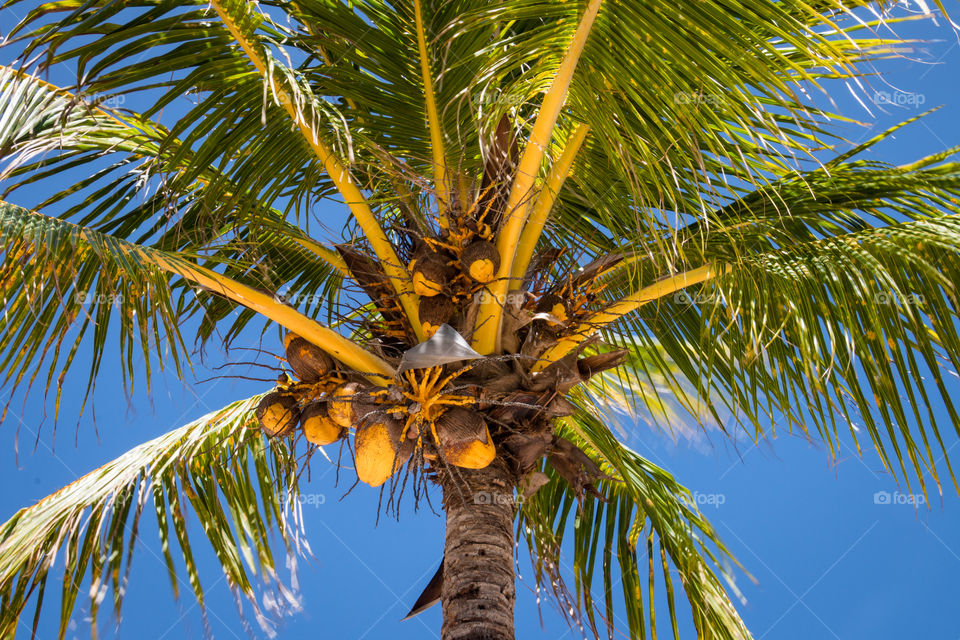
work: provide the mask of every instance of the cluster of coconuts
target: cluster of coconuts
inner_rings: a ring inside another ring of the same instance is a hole
[[[322,400],[316,398],[316,393],[310,394],[305,386],[302,390],[290,384],[283,375],[280,384],[281,390],[269,393],[260,402],[256,415],[263,431],[270,437],[285,437],[293,434],[299,425],[308,441],[319,446],[329,445],[340,439],[352,424],[352,409],[345,400],[356,383],[347,383],[337,386]],[[334,371],[334,362],[326,353],[299,336],[289,333],[285,339],[287,362],[305,385],[321,385]]]
[[[300,430],[310,443],[320,446],[330,445],[346,437],[353,428],[356,469],[359,480],[375,487],[382,485],[407,462],[418,445],[425,440],[436,443],[436,453],[424,451],[424,456],[429,459],[439,454],[448,463],[459,467],[477,469],[486,467],[496,457],[496,450],[485,420],[476,411],[456,406],[446,408],[431,421],[415,421],[415,426],[407,427],[409,410],[401,390],[394,388],[384,391],[345,380],[329,355],[303,338],[289,333],[285,339],[286,360],[301,382],[291,383],[283,374],[276,390],[263,397],[255,413],[263,433],[271,437],[290,437]],[[433,433],[421,433],[423,429]]]
[[[470,295],[470,287],[456,287],[455,282],[463,280],[457,276],[464,276],[477,285],[486,285],[494,280],[500,267],[500,256],[494,244],[484,239],[475,239],[457,252],[441,247],[435,249],[425,244],[418,248],[409,266],[414,292],[420,297],[419,316],[425,339],[432,337],[440,326],[449,322],[456,312],[462,297]]]

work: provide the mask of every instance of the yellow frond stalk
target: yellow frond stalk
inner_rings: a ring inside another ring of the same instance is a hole
[[[294,242],[312,253],[335,269],[345,277],[352,277],[346,264],[337,252],[309,238],[291,235],[290,239]]]
[[[377,256],[385,273],[398,295],[405,313],[419,340],[423,339],[418,316],[417,298],[408,287],[409,277],[405,267],[400,261],[386,235],[380,226],[361,191],[353,181],[349,173],[334,154],[322,141],[312,125],[295,105],[294,99],[268,70],[253,44],[241,31],[220,0],[210,0],[213,8],[256,69],[267,80],[278,99],[300,131],[305,140],[323,164],[327,173],[353,214]]]
[[[505,219],[498,238],[497,247],[502,257],[498,277],[490,286],[491,294],[481,306],[473,339],[473,346],[480,354],[489,354],[499,350],[500,330],[503,307],[501,303],[510,287],[514,258],[520,235],[533,204],[533,190],[547,148],[568,93],[572,78],[603,0],[590,0],[557,73],[543,101],[529,138],[522,154],[506,206]]]
[[[178,259],[173,259],[151,253],[142,256],[161,269],[178,275],[189,281],[207,288],[232,300],[266,317],[307,340],[350,368],[363,373],[371,374],[371,381],[385,387],[394,376],[394,369],[385,361],[346,338],[286,305],[275,301],[273,297],[206,268]]]
[[[520,282],[529,266],[547,219],[552,210],[563,184],[570,173],[574,161],[589,131],[589,126],[581,123],[571,135],[561,155],[552,168],[547,180],[538,197],[517,245],[511,276],[512,281]]]
[[[626,315],[635,311],[645,304],[664,297],[684,288],[713,279],[729,271],[730,267],[707,264],[698,268],[669,277],[643,288],[605,309],[594,313],[578,326],[574,333],[559,340],[557,344],[546,351],[531,370],[535,372],[540,371],[563,357],[596,332]]]
[[[422,5],[420,0],[414,0],[415,19],[426,110],[430,132],[434,171],[434,181],[437,191],[438,215],[441,227],[448,228],[447,210],[451,201],[451,190],[447,183],[447,171],[445,150],[432,79],[424,25],[422,15]]]

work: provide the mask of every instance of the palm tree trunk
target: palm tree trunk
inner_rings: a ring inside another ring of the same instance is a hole
[[[440,477],[446,514],[446,536],[441,597],[443,617],[442,640],[514,640],[514,606],[515,602],[513,477],[505,463],[499,455],[485,470],[456,469],[442,471]]]

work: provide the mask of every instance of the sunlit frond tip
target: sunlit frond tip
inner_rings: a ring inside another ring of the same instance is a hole
[[[202,607],[204,596],[188,533],[187,505],[206,535],[235,594],[242,594],[250,601],[259,624],[272,636],[268,619],[256,601],[253,578],[258,576],[264,587],[272,584],[287,607],[296,608],[296,596],[281,584],[270,545],[270,531],[277,531],[291,559],[301,546],[298,511],[287,507],[298,500],[295,460],[285,444],[267,444],[253,424],[253,414],[260,396],[237,402],[139,446],[27,508],[22,509],[0,528],[0,636],[10,639],[27,628],[21,616],[32,600],[36,600],[31,632],[35,635],[47,587],[58,584],[59,564],[63,564],[59,637],[63,639],[80,592],[90,593],[90,615],[95,633],[98,608],[112,591],[114,611],[119,616],[142,511],[152,502],[158,521],[161,546],[174,592],[178,594],[181,579],[173,556],[182,557],[190,587]]]

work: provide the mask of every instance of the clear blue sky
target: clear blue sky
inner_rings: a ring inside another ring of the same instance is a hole
[[[747,441],[733,447],[716,435],[680,443],[641,425],[630,429],[629,444],[674,475],[700,498],[703,511],[756,581],[755,585],[741,571],[739,583],[747,602],[740,610],[756,638],[923,638],[953,640],[960,637],[955,608],[960,574],[960,500],[946,486],[944,499],[916,512],[910,504],[897,504],[898,486],[883,471],[875,454],[858,458],[848,441],[836,465],[822,448],[785,434],[757,449]],[[439,638],[440,615],[437,607],[409,622],[399,622],[440,560],[444,521],[428,509],[403,513],[399,522],[383,517],[375,528],[378,492],[362,485],[340,502],[348,484],[335,487],[332,467],[314,457],[312,477],[301,492],[318,496],[303,512],[313,558],[300,561],[299,579],[303,611],[278,622],[280,638]],[[75,412],[84,387],[83,364],[77,365],[65,398],[55,444],[52,438],[52,407],[39,392],[16,402],[0,428],[0,516],[5,518],[137,444],[237,399],[261,391],[267,385],[226,379],[184,385],[172,377],[157,381],[150,396],[141,388],[128,404],[121,396],[118,362],[109,359],[97,383],[97,438],[89,410],[75,429]],[[945,107],[875,149],[874,158],[902,163],[960,143],[960,44],[942,20],[939,28],[928,22],[898,26],[900,34],[927,39],[909,61],[885,63],[887,85],[875,78],[866,97],[891,96],[885,112],[873,107],[872,117],[839,87],[833,97],[843,112],[872,126],[844,128],[851,140],[860,140],[936,104]],[[201,613],[189,595],[178,603],[173,600],[150,514],[144,518],[119,632],[102,623],[101,638],[203,638]],[[208,591],[208,621],[215,638],[247,638],[228,588],[201,535],[195,535],[203,583]],[[518,638],[577,638],[548,601],[538,612],[528,557],[520,553],[517,618]],[[38,634],[41,640],[55,637],[58,603],[51,598]],[[90,637],[81,597],[68,638]],[[329,222],[343,215],[333,204],[319,213]],[[22,9],[0,11],[0,24],[7,26]],[[225,356],[211,349],[206,365],[221,365]],[[22,193],[15,201],[28,207],[39,194]],[[892,504],[877,504],[876,492],[893,494]],[[693,637],[688,620],[682,616],[683,637]],[[215,375],[199,367],[197,380]],[[255,370],[239,367],[235,373],[253,375]]]

